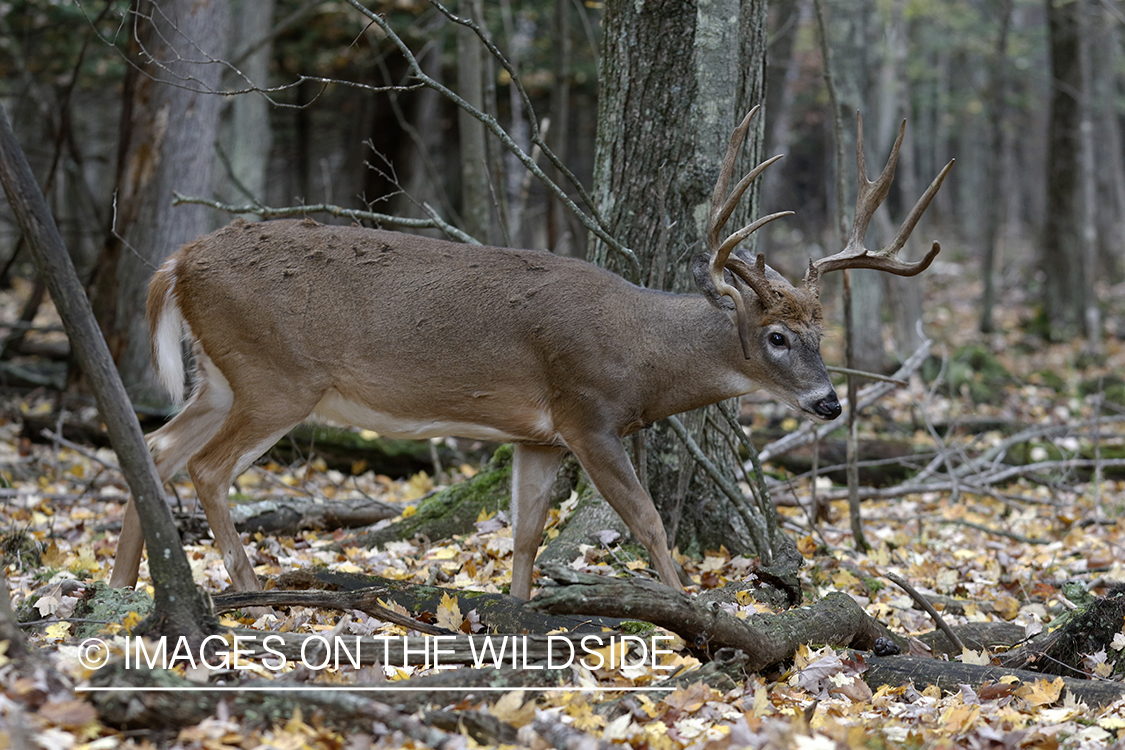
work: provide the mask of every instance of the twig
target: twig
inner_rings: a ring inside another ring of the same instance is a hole
[[[909,385],[908,381],[892,377],[866,371],[837,366],[826,366],[827,370],[830,372],[890,383],[901,387],[905,387]]]
[[[960,525],[990,534],[1007,538],[1023,543],[1033,545],[1043,545],[1050,544],[1051,540],[1032,538],[1012,532],[991,528],[985,525],[960,519],[934,519],[934,522],[947,525]]]
[[[696,462],[705,471],[715,484],[731,501],[748,526],[763,565],[772,564],[772,548],[765,522],[759,513],[751,511],[744,496],[706,455],[676,416],[669,416],[667,420]]]
[[[114,462],[104,460],[88,449],[67,439],[60,434],[51,430],[44,428],[40,433],[40,435],[81,455],[107,468],[120,474],[122,469]]]
[[[401,217],[364,210],[347,208],[325,203],[286,207],[272,207],[249,204],[239,206],[204,198],[187,196],[174,192],[174,205],[189,204],[203,205],[232,214],[251,214],[266,218],[275,218],[307,215],[313,213],[326,213],[333,216],[350,218],[358,222],[364,220],[378,224],[412,228],[438,228],[459,241],[470,244],[481,244],[476,239],[444,221],[432,212],[429,219]]]
[[[932,618],[937,626],[947,637],[957,651],[963,652],[965,647],[959,638],[932,605],[909,583],[893,572],[885,572],[883,575],[901,588]]]

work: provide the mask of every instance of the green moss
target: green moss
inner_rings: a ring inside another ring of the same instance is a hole
[[[147,592],[142,589],[135,590],[113,588],[100,581],[92,584],[93,595],[83,599],[75,609],[74,618],[91,620],[91,622],[80,624],[76,631],[76,637],[85,638],[97,635],[104,626],[100,623],[121,622],[129,612],[137,612],[143,620],[153,612],[154,602]]]
[[[646,635],[655,631],[657,626],[647,622],[632,620],[625,620],[620,623],[619,628],[624,634],[633,635]]]
[[[512,467],[512,449],[509,444],[498,448],[486,468],[470,479],[434,494],[420,503],[415,514],[392,525],[357,537],[345,543],[349,546],[377,547],[389,542],[412,539],[416,534],[425,534],[430,540],[450,538],[457,535],[471,533],[481,512],[494,513],[509,508]]]

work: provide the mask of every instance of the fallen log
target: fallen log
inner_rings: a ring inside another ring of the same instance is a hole
[[[709,650],[724,648],[739,649],[747,655],[746,670],[759,672],[790,659],[799,646],[811,642],[871,650],[880,638],[894,642],[902,651],[908,648],[906,640],[893,634],[872,618],[849,596],[835,591],[811,606],[797,608],[774,615],[753,616],[743,620],[729,613],[715,602],[701,603],[698,599],[653,582],[637,579],[611,579],[582,573],[556,566],[548,566],[542,571],[561,585],[543,591],[529,604],[532,608],[555,614],[585,614],[647,621],[677,633],[698,648]]]

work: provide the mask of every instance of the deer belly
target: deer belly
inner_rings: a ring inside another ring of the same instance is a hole
[[[436,437],[457,437],[500,442],[523,441],[539,438],[531,434],[523,434],[469,421],[435,418],[415,418],[405,415],[388,413],[351,400],[334,391],[329,391],[316,406],[314,414],[323,419],[339,424],[356,426],[374,431],[385,437],[411,439],[422,439]],[[552,434],[550,417],[544,411],[534,421],[538,423],[534,432]]]

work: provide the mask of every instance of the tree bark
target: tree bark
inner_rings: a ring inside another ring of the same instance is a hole
[[[985,334],[993,331],[993,309],[996,300],[995,283],[997,246],[1000,240],[1000,197],[1003,193],[1002,178],[1003,127],[1006,110],[1005,101],[1007,90],[1005,71],[1007,63],[1007,45],[1012,16],[1013,4],[1010,0],[1003,0],[999,7],[1000,14],[998,35],[992,58],[987,100],[989,141],[990,146],[985,155],[987,160],[986,185],[982,195],[984,219],[985,223],[982,238],[983,251],[981,263],[982,280],[984,289],[981,304],[980,330]]]
[[[246,94],[234,98],[231,107],[230,138],[230,176],[237,193],[243,193],[243,198],[262,203],[266,202],[267,175],[272,139],[268,100],[257,94]],[[232,41],[232,59],[244,76],[239,80],[236,89],[251,85],[263,88],[269,86],[269,69],[273,46],[269,41],[246,56],[247,46],[269,35],[273,20],[274,0],[235,0],[233,9],[235,37]],[[241,217],[248,221],[260,220],[254,214],[245,214]]]
[[[1040,258],[1040,269],[1044,275],[1042,300],[1049,336],[1061,340],[1083,333],[1085,308],[1084,257],[1080,226],[1081,212],[1079,176],[1079,141],[1080,112],[1078,97],[1082,84],[1080,73],[1077,4],[1066,0],[1048,0],[1047,7],[1052,75],[1054,79],[1051,96],[1046,182],[1050,210],[1046,212]]]
[[[196,195],[210,195],[214,149],[221,98],[212,92],[219,90],[228,24],[228,0],[170,0],[159,3],[137,0],[135,46],[131,55],[139,69],[130,92],[127,87],[113,216],[114,222],[95,283],[96,308],[101,327],[130,397],[137,403],[166,404],[166,399],[150,368],[149,336],[144,312],[149,278],[166,257],[178,247],[213,228],[209,210],[202,206],[172,207],[173,191]]]
[[[676,292],[695,290],[687,258],[702,250],[710,197],[731,132],[749,109],[764,98],[765,3],[758,0],[707,2],[662,1],[639,4],[624,0],[606,3],[601,64],[598,127],[594,174],[594,197],[613,235],[639,256],[640,276],[600,241],[592,245],[593,260],[647,287]],[[732,552],[769,553],[752,547],[747,528],[729,502],[697,468],[681,441],[664,421],[645,431],[644,447],[634,459],[640,476],[661,513],[671,544],[695,555],[725,545]],[[734,478],[735,462],[716,406],[681,416],[690,434],[725,474]],[[736,173],[743,174],[761,153],[761,120],[748,135]],[[739,227],[758,205],[756,185],[729,224]]]
[[[461,156],[461,214],[466,232],[483,243],[490,243],[491,227],[490,199],[484,125],[465,111],[458,110]],[[484,111],[483,48],[473,30],[459,25],[456,30],[458,57],[457,89],[461,97],[478,111]],[[460,0],[461,16],[480,21],[480,0]]]

